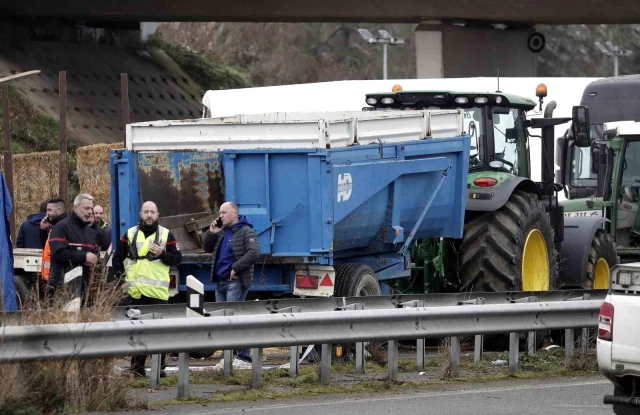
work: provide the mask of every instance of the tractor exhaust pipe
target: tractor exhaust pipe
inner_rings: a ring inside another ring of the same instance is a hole
[[[554,177],[555,149],[554,128],[553,124],[542,128],[541,136],[542,138],[541,176],[542,188],[542,194],[551,198],[553,194]],[[545,106],[544,118],[548,119],[553,117],[553,113],[557,105],[555,101],[551,101]]]

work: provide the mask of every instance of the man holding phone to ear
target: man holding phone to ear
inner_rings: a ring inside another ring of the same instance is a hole
[[[227,302],[244,301],[248,291],[252,283],[254,264],[260,257],[260,248],[257,235],[252,225],[245,216],[239,214],[239,207],[234,202],[226,202],[221,205],[218,218],[211,225],[205,236],[204,243],[204,250],[208,253],[213,253],[211,278],[213,282],[218,282],[215,294],[217,302]],[[249,349],[237,350],[238,359],[250,363],[251,359]]]

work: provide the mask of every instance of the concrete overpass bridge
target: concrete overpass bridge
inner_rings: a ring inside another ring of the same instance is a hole
[[[498,69],[501,76],[535,76],[535,56],[544,46],[544,38],[535,33],[535,24],[627,24],[640,22],[640,8],[631,0],[570,0],[560,1],[538,0],[321,0],[130,0],[121,2],[110,0],[3,0],[0,4],[0,40],[3,32],[2,20],[13,22],[19,33],[31,25],[38,25],[39,34],[48,29],[52,21],[96,27],[126,28],[140,30],[140,22],[185,21],[243,21],[298,22],[321,21],[384,22],[416,23],[416,50],[417,74],[418,78],[485,76],[495,76]]]
[[[416,23],[416,50],[417,74],[419,78],[444,77],[493,76],[499,70],[501,76],[536,76],[534,54],[544,47],[543,40],[535,32],[535,24],[627,24],[640,22],[640,9],[632,0],[567,0],[563,1],[535,0],[324,0],[133,0],[118,2],[111,0],[3,0],[0,4],[0,20],[16,21],[21,30],[26,23],[58,21],[75,22],[94,27],[140,28],[139,22],[186,21],[249,21],[292,22],[331,21]],[[0,22],[0,39],[3,30]]]

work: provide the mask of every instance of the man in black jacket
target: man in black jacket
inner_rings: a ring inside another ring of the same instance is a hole
[[[16,241],[16,247],[19,248],[43,249],[44,245],[41,239],[41,235],[43,231],[40,227],[42,219],[46,216],[47,206],[47,201],[43,201],[40,206],[40,209],[38,213],[30,214],[26,220],[22,222]]]
[[[111,243],[112,228],[104,218],[104,209],[101,205],[97,204],[94,206],[95,222],[97,227],[101,229],[103,236],[103,240],[102,249],[106,251]]]
[[[226,202],[220,206],[220,218],[212,223],[204,238],[204,250],[209,253],[213,253],[211,278],[213,282],[218,282],[215,294],[217,302],[225,302],[244,301],[252,282],[254,268],[254,264],[260,257],[260,248],[257,235],[252,225],[244,215],[240,216],[238,206],[231,202]],[[237,350],[238,359],[247,362],[251,362],[249,349]]]
[[[93,205],[93,197],[88,194],[79,194],[74,201],[72,214],[67,218],[57,223],[50,232],[49,243],[51,250],[51,270],[48,283],[49,293],[53,294],[61,288],[65,282],[69,284],[74,293],[74,297],[84,298],[91,274],[91,268],[97,264],[98,258],[96,254],[95,233],[89,226]]]
[[[63,199],[57,198],[56,199],[52,199],[47,202],[46,210],[46,214],[40,222],[40,239],[43,246],[44,246],[49,236],[49,234],[54,225],[67,218],[66,203]]]

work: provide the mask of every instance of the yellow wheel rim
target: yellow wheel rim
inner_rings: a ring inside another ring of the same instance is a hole
[[[605,258],[601,258],[596,262],[596,267],[594,273],[594,289],[609,289],[609,282],[610,268],[608,263]]]
[[[549,289],[549,265],[547,247],[545,239],[539,230],[533,229],[528,235],[524,246],[522,264],[522,285],[524,291],[544,291]]]

